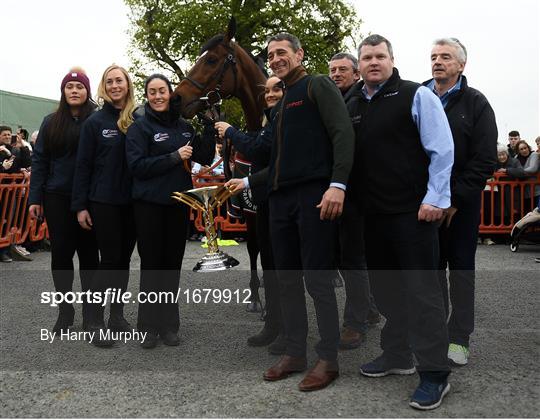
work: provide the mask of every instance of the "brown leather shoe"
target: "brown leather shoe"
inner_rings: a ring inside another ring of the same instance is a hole
[[[299,390],[306,392],[318,390],[325,388],[339,376],[339,369],[337,361],[327,361],[319,359],[314,367],[310,369],[304,378],[299,384]]]
[[[345,327],[342,332],[339,343],[339,349],[343,350],[354,349],[360,346],[364,339],[364,334],[353,330],[349,328]]]
[[[369,326],[374,326],[378,324],[381,320],[381,314],[380,316],[379,312],[370,312],[367,317],[367,322]]]
[[[290,374],[304,371],[307,367],[307,363],[306,358],[300,358],[294,357],[287,355],[283,355],[276,364],[269,368],[263,375],[264,380],[269,381],[276,381],[281,380],[287,378]]]

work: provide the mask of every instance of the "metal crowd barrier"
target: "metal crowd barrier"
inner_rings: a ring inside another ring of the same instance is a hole
[[[509,178],[506,174],[496,172],[488,182],[482,196],[481,218],[479,230],[481,234],[509,234],[514,224],[530,211],[535,208],[537,204],[538,196],[535,197],[535,192],[540,184],[540,173],[527,179],[522,179],[518,180]]]
[[[30,218],[27,206],[29,186],[29,178],[19,174],[0,174],[0,248],[7,247],[12,244],[21,244],[27,240],[34,241],[40,240],[48,236],[47,226],[45,222],[41,223],[34,219]]]
[[[481,218],[479,230],[481,234],[509,234],[514,224],[529,211],[536,207],[535,194],[535,187],[540,186],[540,174],[524,180],[509,179],[505,174],[495,173],[488,182],[482,196]],[[0,174],[0,249],[13,244],[21,244],[27,240],[38,241],[48,236],[47,225],[30,218],[27,207],[29,184],[29,178],[25,178],[22,174]],[[231,217],[227,214],[226,205],[218,208],[214,217],[216,228],[224,232],[241,232],[246,231],[246,225]],[[203,175],[194,175],[193,180],[194,187],[217,185],[222,185],[225,181],[223,176]],[[190,210],[190,218],[199,232],[204,231],[201,213]]]
[[[224,232],[245,232],[247,228],[246,224],[238,221],[238,219],[232,218],[227,214],[227,205],[224,205],[216,209],[216,213],[214,215],[214,221],[216,230]],[[224,175],[202,175],[198,174],[193,176],[193,182],[194,188],[216,185],[222,185],[225,183],[225,179]],[[196,229],[200,232],[204,232],[204,226],[202,218],[202,212],[190,209],[190,220],[192,220]]]

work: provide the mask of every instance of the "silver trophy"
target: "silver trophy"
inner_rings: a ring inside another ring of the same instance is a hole
[[[228,187],[222,186],[209,186],[189,190],[182,192],[173,192],[172,198],[186,204],[195,210],[201,210],[203,218],[205,232],[207,240],[208,251],[198,263],[194,266],[193,271],[200,272],[209,272],[225,270],[235,266],[239,264],[238,260],[219,250],[218,246],[217,235],[214,223],[213,210],[226,202],[226,201],[233,193]]]

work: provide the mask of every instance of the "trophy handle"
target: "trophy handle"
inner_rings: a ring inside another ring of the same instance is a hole
[[[192,208],[196,210],[205,211],[205,209],[204,205],[192,197],[188,195],[180,193],[174,192],[172,198],[187,205]]]

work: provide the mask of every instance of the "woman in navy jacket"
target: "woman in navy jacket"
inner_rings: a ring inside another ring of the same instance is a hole
[[[206,127],[202,137],[196,136],[194,128],[179,116],[179,97],[171,99],[172,88],[169,80],[164,75],[154,74],[145,81],[145,95],[147,99],[144,116],[136,120],[130,127],[127,134],[126,147],[128,165],[133,175],[133,195],[138,250],[141,260],[140,291],[145,293],[154,292],[172,292],[175,296],[179,286],[180,272],[185,246],[188,218],[188,209],[171,198],[172,193],[192,188],[191,173],[184,169],[183,161],[189,159],[206,166],[212,162],[215,146],[214,131],[211,126]],[[140,301],[137,330],[147,332],[145,340],[141,345],[145,348],[152,348],[156,346],[159,333],[165,345],[178,345],[179,311],[178,302],[159,302],[154,304]]]
[[[133,84],[126,70],[118,65],[113,64],[104,71],[98,90],[98,102],[102,104],[102,108],[87,119],[81,130],[72,197],[72,209],[77,212],[78,222],[83,229],[95,231],[101,258],[98,272],[93,280],[91,290],[102,292],[109,288],[125,291],[128,285],[130,260],[135,244],[135,228],[131,197],[132,179],[127,165],[125,149],[125,134],[132,123],[135,104]],[[108,327],[114,331],[132,331],[131,327],[124,317],[122,303],[111,303]],[[105,328],[102,304],[91,305],[90,331],[97,331],[96,337],[101,337],[99,330]],[[93,344],[100,346],[113,345],[111,340],[94,339]]]
[[[72,69],[63,79],[61,85],[61,98],[57,111],[45,118],[40,128],[33,153],[29,200],[29,212],[32,218],[40,219],[45,216],[47,223],[51,245],[51,266],[53,279],[56,291],[66,293],[71,291],[74,277],[73,257],[76,251],[78,256],[82,291],[89,290],[94,270],[97,269],[99,260],[97,244],[93,232],[83,230],[78,224],[76,214],[70,208],[73,176],[75,171],[76,155],[82,123],[94,112],[96,105],[91,99],[91,95],[89,79],[81,69]],[[52,331],[59,333],[74,324],[74,305],[63,302],[59,306],[59,315]],[[83,302],[83,328],[87,328],[88,316],[88,305]]]

